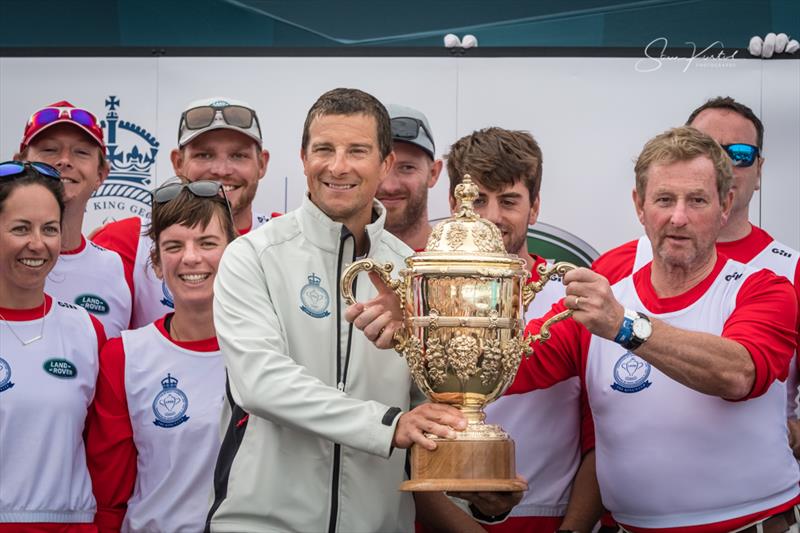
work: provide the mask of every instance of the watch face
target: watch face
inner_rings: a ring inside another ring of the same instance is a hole
[[[649,320],[640,317],[633,321],[633,332],[635,336],[643,340],[648,339],[652,332],[652,325]]]

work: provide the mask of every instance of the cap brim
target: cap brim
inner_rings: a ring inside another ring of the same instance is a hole
[[[416,140],[407,139],[403,139],[393,138],[393,143],[404,143],[409,144],[418,148],[425,152],[432,160],[436,160],[433,150],[428,146]]]
[[[69,124],[83,131],[94,142],[102,149],[105,155],[106,148],[104,143],[97,139],[97,137],[86,127],[68,118],[60,118],[39,128],[35,133],[24,139],[21,144],[21,151],[28,147],[33,140],[43,132],[55,125],[62,124]]]

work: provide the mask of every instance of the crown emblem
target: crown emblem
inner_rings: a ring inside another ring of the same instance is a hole
[[[161,380],[162,388],[165,389],[172,389],[177,388],[178,379],[170,376],[172,375],[168,373],[167,377]]]
[[[312,274],[307,277],[308,281],[310,285],[320,285],[321,283],[321,278],[312,273]]]
[[[130,182],[146,185],[150,184],[150,172],[155,163],[160,144],[154,136],[140,126],[128,121],[120,120],[117,109],[120,105],[120,101],[117,97],[112,95],[104,102],[108,111],[101,125],[105,132],[107,149],[107,156],[111,167],[110,178]]]
[[[223,100],[217,100],[213,102],[212,102],[210,106],[216,108],[226,107],[230,105],[227,101]]]

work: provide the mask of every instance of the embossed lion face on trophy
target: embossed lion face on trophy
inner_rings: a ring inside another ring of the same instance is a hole
[[[531,340],[523,338],[525,308],[554,272],[564,273],[572,265],[560,264],[541,270],[539,282],[527,283],[529,274],[522,259],[505,251],[500,231],[494,224],[480,217],[472,208],[479,191],[468,175],[455,191],[458,207],[454,216],[440,223],[433,229],[425,250],[406,259],[407,268],[400,272],[400,281],[388,277],[393,265],[378,265],[371,258],[355,262],[343,273],[342,294],[349,304],[354,303],[352,288],[354,279],[360,271],[376,271],[400,298],[404,316],[404,328],[395,335],[395,349],[405,357],[417,386],[433,402],[452,404],[462,410],[469,422],[467,430],[459,434],[459,438],[507,438],[499,427],[484,424],[483,407],[501,395],[511,383]],[[549,333],[544,329],[537,337],[546,339]]]

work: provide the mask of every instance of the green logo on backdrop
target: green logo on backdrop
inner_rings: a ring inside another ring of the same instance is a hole
[[[578,237],[564,230],[542,222],[528,228],[528,248],[529,252],[549,260],[570,262],[578,266],[590,267],[592,262],[599,256],[598,252],[587,243]]]
[[[592,262],[600,255],[595,249],[583,240],[571,233],[555,226],[538,221],[535,225],[529,226],[527,234],[528,252],[552,261],[566,261],[581,267],[590,267]],[[428,221],[434,226],[446,218],[439,218]]]

